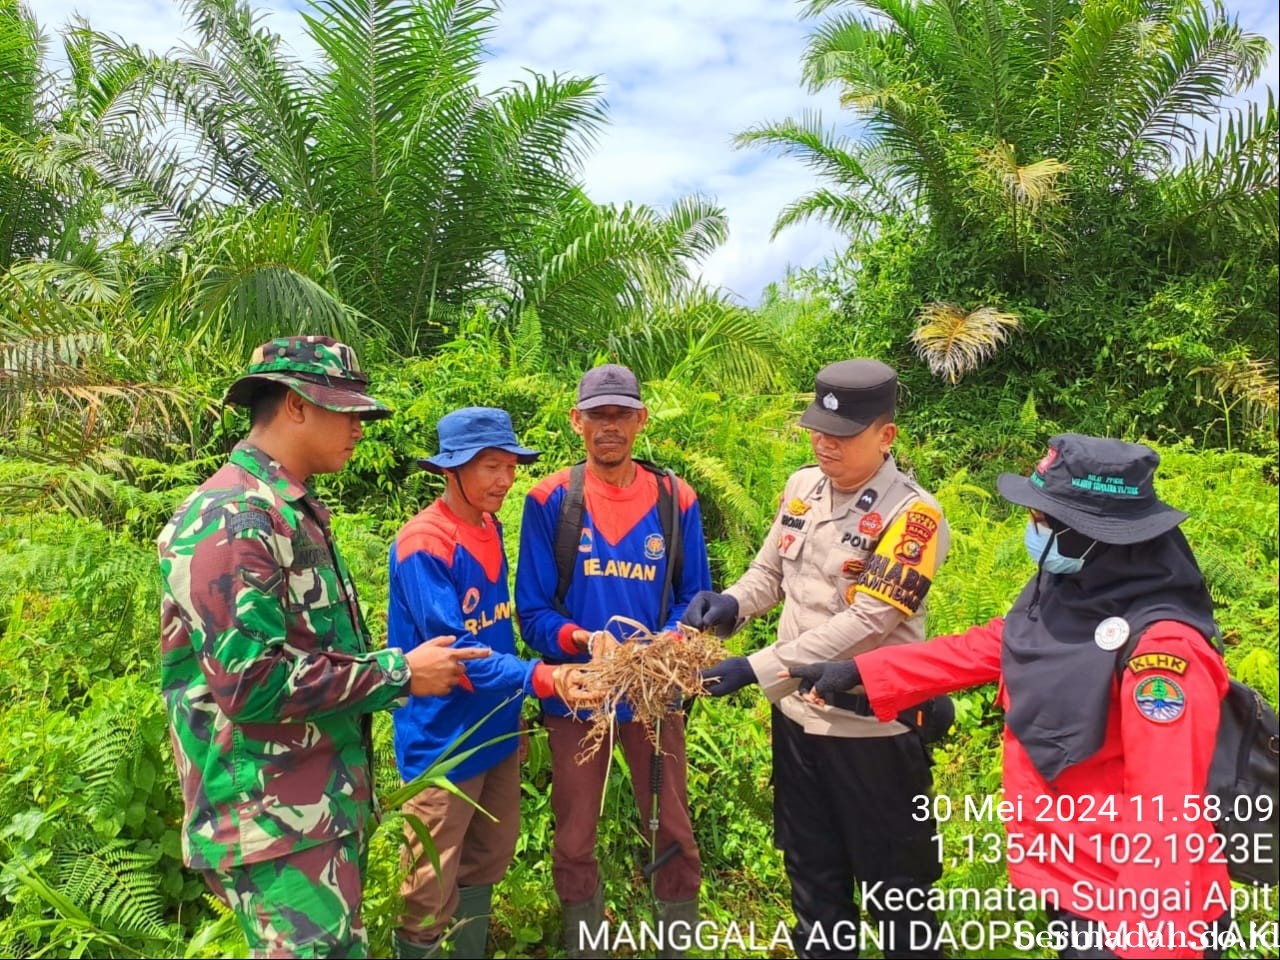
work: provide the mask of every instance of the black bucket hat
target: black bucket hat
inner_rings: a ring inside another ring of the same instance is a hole
[[[1000,474],[997,484],[1001,496],[1012,503],[1037,510],[1102,543],[1118,545],[1146,542],[1172,529],[1188,517],[1156,497],[1153,479],[1160,455],[1143,444],[1076,434],[1064,434],[1050,438],[1048,451],[1028,478],[1010,473]]]

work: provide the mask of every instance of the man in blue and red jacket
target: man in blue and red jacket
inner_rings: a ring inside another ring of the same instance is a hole
[[[585,663],[601,641],[625,640],[629,630],[610,620],[623,615],[656,632],[675,629],[693,595],[711,585],[698,499],[689,485],[632,458],[634,444],[648,417],[635,375],[625,367],[608,363],[589,370],[579,383],[577,403],[570,415],[573,428],[583,439],[587,454],[582,481],[581,526],[567,590],[561,597],[556,547],[563,509],[571,498],[573,470],[565,469],[544,479],[525,498],[515,596],[525,642],[551,660]],[[553,877],[564,915],[566,946],[570,956],[585,955],[584,936],[603,922],[602,897],[595,844],[609,751],[599,751],[584,765],[576,762],[588,729],[558,697],[542,700],[553,766],[552,803],[556,825],[553,847]],[[696,923],[701,864],[688,813],[683,717],[678,713],[662,724],[660,746],[664,755],[656,850],[679,850],[654,875],[660,922],[669,930],[675,922]],[[650,817],[649,777],[654,751],[641,727],[624,707],[618,714],[617,738],[624,747],[642,820]],[[675,502],[679,528],[664,532],[661,506]]]
[[[446,492],[404,526],[391,549],[388,646],[408,651],[436,635],[456,635],[456,647],[483,646],[493,651],[480,668],[468,671],[461,684],[444,697],[414,697],[393,715],[396,759],[403,780],[411,780],[438,761],[480,747],[445,772],[450,781],[497,820],[476,814],[476,807],[447,789],[428,786],[405,804],[405,814],[417,817],[429,830],[441,861],[438,875],[411,826],[406,825],[408,873],[402,888],[405,905],[395,943],[398,957],[436,956],[440,937],[451,919],[459,921],[453,940],[457,957],[484,956],[492,887],[504,875],[512,859],[519,829],[520,782],[516,737],[524,694],[573,698],[582,691],[572,683],[576,668],[523,660],[516,655],[502,529],[495,517],[513,483],[516,465],[531,463],[539,454],[518,444],[507,412],[491,408],[467,408],[451,412],[438,422],[440,453],[418,462],[424,469],[445,475]],[[454,743],[476,724],[480,727],[461,744]]]

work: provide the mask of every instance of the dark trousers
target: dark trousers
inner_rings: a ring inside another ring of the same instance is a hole
[[[591,899],[599,883],[599,866],[595,851],[602,794],[605,788],[609,751],[606,745],[584,764],[577,763],[589,725],[571,718],[548,715],[544,718],[552,761],[551,801],[556,824],[553,839],[552,872],[556,892],[563,903],[580,903]],[[683,716],[674,713],[663,720],[660,745],[664,754],[657,837],[659,853],[676,845],[681,851],[656,872],[654,884],[656,898],[669,902],[697,899],[701,878],[700,857],[690,820],[687,796],[687,774]],[[647,838],[651,801],[649,778],[654,749],[639,722],[617,723],[617,740],[621,743],[631,772],[632,788],[640,815],[642,831]]]
[[[878,925],[885,958],[938,957],[936,915],[921,902],[941,870],[933,835],[937,829],[932,817],[920,823],[911,818],[919,806],[913,798],[929,793],[932,781],[926,749],[916,733],[880,738],[847,738],[811,735],[775,708],[773,712],[773,759],[775,842],[783,852],[797,921],[792,942],[801,958],[857,957],[860,910],[854,888]],[[907,903],[893,902],[905,892]]]

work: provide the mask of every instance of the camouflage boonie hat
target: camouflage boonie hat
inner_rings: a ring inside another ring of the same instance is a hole
[[[368,380],[361,372],[354,351],[347,345],[325,336],[299,336],[274,339],[254,349],[248,373],[232,383],[223,402],[247,407],[259,382],[270,381],[285,383],[295,392],[315,405],[337,412],[358,412],[364,421],[391,416],[392,411],[365,392]]]

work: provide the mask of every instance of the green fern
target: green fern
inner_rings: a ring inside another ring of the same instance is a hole
[[[79,763],[80,773],[87,785],[84,814],[92,822],[97,823],[105,816],[110,817],[119,811],[133,795],[134,787],[131,775],[138,759],[148,746],[140,735],[141,723],[139,713],[121,711],[111,716],[111,723],[92,730],[89,734]]]
[[[130,842],[117,839],[100,846],[83,843],[74,844],[59,852],[55,858],[59,889],[66,898],[75,904],[104,931],[124,937],[138,935],[158,941],[168,941],[169,932],[163,918],[164,900],[158,888],[154,857],[134,851]]]

